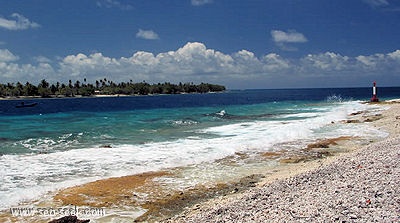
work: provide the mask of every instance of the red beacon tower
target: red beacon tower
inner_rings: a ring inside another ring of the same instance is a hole
[[[376,86],[376,82],[374,80],[373,85],[373,90],[372,97],[370,101],[373,102],[379,102],[379,100],[377,96]]]

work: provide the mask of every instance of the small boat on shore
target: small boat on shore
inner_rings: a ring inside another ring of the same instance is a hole
[[[19,108],[33,107],[37,105],[39,103],[33,102],[35,103],[29,103],[27,104],[23,102],[22,102],[14,107]]]

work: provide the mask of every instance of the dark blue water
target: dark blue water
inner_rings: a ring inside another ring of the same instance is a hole
[[[230,105],[241,105],[256,104],[277,101],[321,101],[326,99],[327,97],[335,95],[340,97],[345,100],[363,100],[368,101],[371,97],[371,88],[328,88],[324,89],[285,89],[263,90],[228,91],[224,93],[208,94],[161,95],[155,96],[110,97],[98,98],[77,98],[55,99],[10,100],[0,100],[0,115],[27,115],[77,111],[90,112],[99,112],[122,111],[144,109],[169,108],[200,107],[207,107]],[[378,89],[378,97],[382,99],[388,99],[395,98],[400,96],[400,87],[383,87]],[[38,105],[33,107],[20,108],[16,108],[23,100],[26,104],[33,103],[38,103]]]

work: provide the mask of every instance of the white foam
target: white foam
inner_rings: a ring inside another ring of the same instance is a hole
[[[380,132],[364,125],[334,125],[330,123],[345,119],[352,112],[367,109],[366,105],[347,102],[339,105],[330,107],[324,112],[306,113],[299,114],[299,116],[304,115],[305,119],[278,121],[258,121],[226,125],[204,129],[200,132],[207,134],[208,138],[202,138],[201,134],[173,141],[150,143],[139,145],[112,145],[112,148],[90,148],[76,149],[45,154],[17,155],[4,155],[0,157],[0,178],[3,182],[0,186],[0,209],[4,209],[17,204],[22,201],[36,198],[47,192],[70,186],[87,182],[102,178],[127,175],[181,166],[185,166],[209,162],[232,155],[236,152],[263,151],[273,150],[276,144],[306,139],[314,139],[331,134],[335,136],[340,135],[357,135],[378,134]],[[216,137],[210,138],[210,134]]]

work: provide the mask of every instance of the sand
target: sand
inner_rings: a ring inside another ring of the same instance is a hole
[[[170,173],[163,171],[158,172],[152,172],[128,176],[111,178],[103,180],[100,180],[81,185],[76,186],[59,191],[54,197],[54,200],[60,201],[62,206],[71,205],[81,206],[100,207],[108,207],[117,203],[122,206],[124,201],[129,205],[134,205],[130,198],[134,192],[138,193],[142,188],[155,187],[154,182],[151,180],[157,177],[168,175]]]

